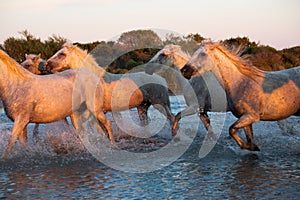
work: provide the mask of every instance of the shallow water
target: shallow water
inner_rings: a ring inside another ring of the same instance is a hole
[[[102,163],[86,150],[80,140],[76,138],[71,130],[58,123],[40,126],[40,139],[34,144],[31,132],[33,125],[29,126],[29,145],[25,150],[17,144],[11,157],[6,159],[0,159],[0,199],[10,198],[88,198],[111,199],[208,199],[298,199],[300,195],[300,135],[299,118],[293,117],[279,124],[275,122],[259,122],[254,125],[254,135],[256,143],[262,151],[254,153],[241,150],[229,136],[227,131],[229,126],[235,119],[231,114],[227,113],[221,135],[213,149],[205,158],[199,159],[199,151],[205,136],[205,131],[196,115],[190,116],[182,119],[181,126],[193,139],[191,144],[182,156],[170,165],[162,165],[158,170],[141,173],[134,173],[116,170]],[[130,145],[129,150],[135,147],[145,151],[155,151],[169,141],[170,126],[166,123],[160,132],[159,137],[155,137],[148,144],[139,140],[123,141],[122,146]],[[2,115],[1,120],[1,142],[0,153],[2,153],[13,124]],[[182,103],[172,100],[172,110],[174,114],[182,108]],[[212,124],[222,121],[218,113],[211,113]],[[164,163],[168,158],[160,155],[155,162]],[[139,163],[139,167],[147,169],[152,163]],[[192,124],[199,123],[196,136],[194,134]],[[156,116],[155,111],[151,110],[151,117]],[[151,142],[156,141],[155,146]]]

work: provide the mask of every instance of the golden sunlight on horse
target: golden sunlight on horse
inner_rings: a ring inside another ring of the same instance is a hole
[[[67,43],[57,53],[47,60],[46,64],[46,71],[53,73],[72,68],[83,68],[92,72],[106,81],[103,83],[105,94],[104,111],[118,111],[127,110],[134,107],[137,107],[140,119],[145,125],[148,121],[147,110],[152,105],[162,113],[169,119],[171,124],[173,124],[174,118],[170,108],[170,103],[167,86],[165,80],[158,76],[151,76],[143,72],[123,74],[112,74],[107,72],[95,62],[94,58],[86,52],[76,46],[69,43]]]
[[[228,105],[231,111],[238,119],[229,129],[230,134],[242,149],[255,150],[260,150],[254,143],[253,136],[252,124],[261,120],[270,121],[284,119],[292,115],[300,116],[300,66],[285,70],[273,72],[266,72],[258,69],[248,64],[239,57],[233,54],[223,47],[218,43],[213,43],[210,41],[204,41],[201,47],[194,54],[185,66],[181,70],[182,74],[187,78],[194,76],[203,74],[210,71],[214,74],[224,89],[227,95]],[[237,130],[243,127],[248,141],[244,142],[237,134]]]
[[[48,123],[63,119],[69,115],[73,115],[72,122],[77,131],[84,129],[79,115],[85,107],[98,119],[100,123],[104,125],[113,144],[114,142],[110,125],[110,121],[105,117],[103,109],[104,93],[100,79],[86,70],[82,69],[73,69],[62,73],[45,76],[41,76],[33,74],[26,70],[12,59],[4,52],[0,50],[0,97],[3,103],[6,115],[14,122],[12,134],[8,142],[6,150],[2,156],[8,155],[16,141],[19,139],[21,144],[25,147],[27,140],[27,128],[28,123]],[[61,87],[56,87],[58,82]]]

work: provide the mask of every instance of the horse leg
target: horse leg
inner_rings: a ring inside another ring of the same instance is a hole
[[[37,122],[34,127],[33,134],[33,138],[36,142],[38,135],[39,124]]]
[[[73,112],[70,116],[72,124],[75,130],[76,136],[79,137],[80,131],[82,131],[83,130],[83,126],[82,121],[80,117],[80,113],[78,112]]]
[[[170,122],[171,127],[172,127],[175,121],[175,117],[172,112],[171,113],[170,106],[168,105],[164,105],[164,109],[165,107],[167,117]]]
[[[172,128],[172,136],[173,138],[176,134],[178,130],[178,127],[179,121],[182,117],[182,112],[180,112],[176,114],[174,122]]]
[[[137,106],[138,114],[141,122],[143,126],[147,125],[149,122],[147,112],[150,106],[150,103],[146,102],[147,103],[142,103],[141,105]]]
[[[7,157],[11,151],[11,150],[13,146],[16,142],[17,139],[19,139],[20,135],[23,134],[25,128],[27,127],[28,121],[23,119],[23,117],[18,117],[20,118],[15,119],[14,125],[11,136],[7,144],[6,150],[5,151],[2,156],[3,157]],[[22,136],[23,137],[25,135],[22,135]],[[23,139],[24,141],[24,138]]]
[[[26,147],[27,145],[27,127],[25,126],[21,134],[20,135],[19,139],[20,143],[23,147]]]
[[[166,104],[155,104],[153,105],[154,107],[155,108],[164,115],[165,115],[170,122],[171,127],[173,127],[173,125],[175,121],[175,116],[171,113],[170,106]]]
[[[196,113],[197,113],[197,107],[196,105],[194,106],[189,106],[182,111],[176,114],[174,122],[172,128],[172,136],[175,136],[177,132],[178,128],[179,121],[182,117],[192,115]]]
[[[249,114],[246,114],[242,116],[232,125],[231,125],[229,130],[230,136],[234,138],[237,143],[241,148],[242,149],[247,149],[253,151],[259,151],[259,148],[255,145],[252,146],[252,147],[247,143],[242,140],[237,134],[237,131],[238,129],[247,127],[253,123],[259,121],[259,118],[254,118],[254,116]],[[250,130],[253,128],[246,128],[245,131],[246,134],[249,139],[250,141],[251,139],[252,132],[250,135]],[[256,146],[257,148],[254,147]]]
[[[115,144],[115,140],[112,133],[111,124],[110,120],[108,120],[103,112],[98,112],[96,116],[99,121],[105,128],[108,134],[110,140],[113,145]]]
[[[206,111],[202,111],[204,112],[198,113],[198,115],[199,117],[207,131],[208,137],[212,140],[217,140],[217,136],[215,135],[213,131],[210,123],[210,119]]]
[[[209,129],[211,125],[210,124],[210,120],[209,116],[208,116],[206,111],[203,113],[199,113],[198,115],[203,124],[207,131],[208,129],[209,131]]]
[[[244,127],[244,131],[247,139],[248,145],[250,147],[247,147],[253,151],[260,151],[260,150],[256,144],[254,144],[253,134],[253,130],[252,125],[251,123],[249,126]]]

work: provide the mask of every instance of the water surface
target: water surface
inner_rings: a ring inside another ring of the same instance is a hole
[[[49,199],[66,198],[130,199],[232,199],[298,199],[300,195],[300,139],[299,118],[291,117],[285,122],[259,122],[254,125],[254,135],[256,143],[262,151],[254,153],[240,149],[228,135],[228,127],[235,119],[231,114],[227,113],[223,130],[218,142],[211,152],[204,158],[200,159],[198,154],[206,133],[202,125],[198,127],[196,136],[188,149],[180,158],[170,165],[157,170],[145,173],[132,173],[116,170],[100,162],[86,150],[79,139],[75,137],[72,131],[58,123],[42,125],[40,131],[40,140],[34,143],[31,132],[33,125],[29,125],[29,147],[24,150],[17,144],[11,158],[0,159],[0,199],[7,199],[19,198],[24,199],[51,198]],[[0,154],[3,152],[13,124],[1,114]],[[195,115],[183,119],[181,126],[185,126],[187,132],[191,131],[191,123],[201,123]],[[167,122],[161,132],[161,136],[154,138],[164,143],[168,142],[169,127]],[[172,110],[174,114],[182,108],[181,104],[173,100]],[[150,144],[137,146],[147,151]],[[216,113],[212,113],[210,118],[219,120]],[[146,169],[149,163],[144,163]],[[157,147],[150,150],[155,151]]]

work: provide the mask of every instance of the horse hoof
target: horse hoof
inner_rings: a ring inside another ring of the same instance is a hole
[[[174,123],[172,127],[172,137],[175,137],[177,133],[179,128],[178,123]]]
[[[177,129],[175,128],[176,129],[172,128],[172,137],[175,137],[177,134]]]
[[[251,147],[251,150],[254,151],[260,151],[259,147],[257,145],[253,144]]]
[[[260,151],[259,147],[257,145],[253,144],[250,144],[245,147],[241,149],[246,149],[252,151]]]
[[[259,147],[257,145],[253,144],[245,144],[240,146],[241,149],[245,149],[251,151],[260,151]]]

